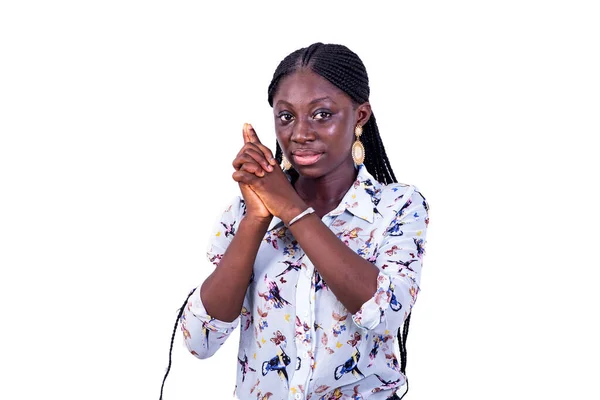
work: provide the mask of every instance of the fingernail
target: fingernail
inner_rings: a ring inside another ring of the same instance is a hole
[[[249,123],[247,123],[247,126],[249,130],[252,129],[253,129],[252,125]]]

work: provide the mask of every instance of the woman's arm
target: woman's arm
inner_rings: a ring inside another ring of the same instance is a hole
[[[217,267],[190,298],[181,318],[181,325],[186,345],[192,354],[200,358],[210,357],[226,340],[237,325],[258,250],[261,242],[273,217],[255,193],[246,184],[239,184],[243,199],[238,197],[227,209],[216,224],[209,246],[206,257]],[[269,150],[251,143],[247,134],[249,126],[245,125],[243,132],[245,144],[233,163],[237,174],[238,169],[261,176],[274,167],[275,160]]]
[[[242,183],[238,184],[244,200],[244,218],[240,217],[240,221],[237,232],[229,232],[233,237],[213,272],[204,282],[201,287],[200,296],[206,310],[213,318],[227,322],[232,321],[239,316],[244,298],[250,279],[258,250],[272,219],[272,215],[257,195],[248,185]],[[243,131],[244,145],[234,160],[232,164],[236,170],[233,174],[234,178],[239,174],[248,173],[263,177],[267,171],[272,171],[276,162],[269,149],[259,143],[255,143],[249,131],[254,129],[248,124],[244,124]]]
[[[207,358],[213,355],[224,343],[240,322],[237,318],[222,320],[208,312],[201,297],[201,287],[198,287],[190,296],[180,320],[185,343],[190,352],[198,358]],[[208,261],[215,265],[223,274],[223,269],[227,268],[226,264],[221,265],[221,262],[231,245],[241,228],[240,240],[244,234],[243,224],[241,222],[246,214],[246,204],[238,195],[217,220],[212,231],[206,254]],[[245,292],[245,287],[241,295]]]
[[[383,241],[376,254],[374,263],[366,260],[346,245],[314,214],[310,214],[295,222],[289,229],[337,298],[355,317],[355,322],[366,328],[373,328],[384,321],[391,330],[399,327],[407,316],[415,301],[419,288],[421,266],[427,227],[428,213],[425,200],[418,191],[414,191],[408,198],[396,204],[397,214],[391,224],[400,224],[405,232],[400,236],[383,235]],[[304,206],[299,205],[283,212],[280,218],[286,223],[301,211]],[[386,226],[379,229],[390,230]],[[380,272],[385,268],[386,273]]]
[[[380,270],[374,265],[360,256],[341,241],[321,220],[314,212],[302,218],[289,227],[292,234],[334,294],[343,305],[353,314],[359,310],[362,305],[373,296],[377,288],[377,277]],[[289,221],[305,209],[304,204],[286,210],[280,217],[287,226]]]
[[[210,316],[221,321],[230,322],[239,316],[246,291],[249,283],[258,249],[270,223],[270,219],[260,219],[247,216],[241,220],[238,229],[213,273],[205,280],[201,287],[200,295],[205,308]]]
[[[258,247],[271,218],[256,218],[256,214],[248,214],[248,204],[238,196],[218,219],[213,230],[207,253],[207,259],[217,267],[214,271],[196,291],[192,293],[181,317],[181,327],[187,348],[194,355],[199,358],[207,358],[213,355],[224,343],[239,323],[238,317],[241,310]]]

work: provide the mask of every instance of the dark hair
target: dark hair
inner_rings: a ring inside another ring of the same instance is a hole
[[[360,58],[344,45],[315,43],[308,47],[296,50],[283,59],[277,68],[268,89],[268,102],[273,107],[273,98],[282,79],[291,74],[301,69],[309,69],[326,79],[349,96],[356,105],[369,101],[370,90],[368,77],[366,69]],[[377,181],[387,184],[397,182],[387,157],[385,149],[382,143],[374,114],[370,118],[363,127],[363,132],[361,139],[365,148],[365,159],[364,163],[367,169]],[[282,151],[278,143],[276,143],[276,158],[280,164],[282,157]]]
[[[163,400],[163,392],[165,383],[170,371],[172,363],[172,353],[174,342],[175,337],[177,330],[178,325],[182,317],[185,308],[191,295],[195,292],[196,288],[193,288],[189,293],[181,307],[178,310],[176,319],[172,333],[170,346],[169,353],[169,360],[167,368],[161,385],[160,394],[159,400]]]
[[[365,67],[359,56],[345,46],[337,44],[324,44],[319,42],[293,52],[283,59],[275,71],[271,82],[268,88],[268,102],[273,107],[273,99],[279,85],[283,78],[299,70],[307,68],[326,79],[349,96],[356,105],[369,101],[370,92],[368,75]],[[365,158],[364,165],[377,181],[386,184],[398,182],[392,169],[382,142],[374,114],[370,118],[363,127],[363,132],[361,139],[365,148]],[[401,372],[405,374],[407,360],[406,343],[409,327],[411,314],[409,313],[404,323],[403,327],[399,328],[397,334],[400,352]],[[278,143],[276,143],[276,158],[278,162],[282,163],[282,151]],[[408,379],[407,381],[407,389],[403,396],[408,392]]]

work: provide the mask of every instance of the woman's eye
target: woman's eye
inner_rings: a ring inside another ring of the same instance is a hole
[[[280,113],[278,117],[279,117],[280,120],[284,122],[288,122],[292,120],[293,118],[293,116],[289,113],[287,113],[283,112],[285,113]]]
[[[329,112],[323,111],[319,111],[314,115],[314,119],[318,120],[325,119],[331,117],[332,114]]]

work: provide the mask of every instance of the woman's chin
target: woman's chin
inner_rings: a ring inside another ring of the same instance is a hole
[[[319,178],[325,175],[325,171],[317,166],[313,165],[307,166],[297,165],[299,166],[294,166],[294,168],[299,175],[305,178],[309,178],[314,179]]]

